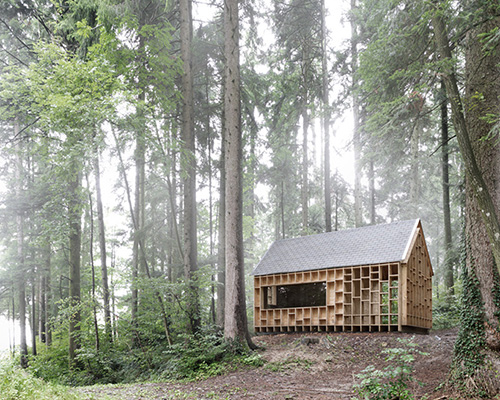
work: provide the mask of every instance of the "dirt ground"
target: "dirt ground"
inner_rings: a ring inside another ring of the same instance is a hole
[[[429,335],[416,335],[392,332],[388,333],[331,333],[285,334],[258,336],[253,339],[262,348],[258,351],[268,363],[258,368],[246,368],[201,381],[186,383],[148,383],[129,385],[113,385],[89,387],[77,389],[87,395],[89,399],[118,399],[122,400],[155,399],[254,399],[265,400],[292,399],[296,400],[315,399],[349,399],[353,397],[352,385],[357,381],[355,375],[371,364],[380,369],[386,366],[384,349],[402,346],[396,338],[410,338],[419,345],[418,349],[429,354],[425,356],[418,355],[414,363],[416,379],[422,383],[411,388],[417,399],[441,400],[450,399],[439,387],[447,377],[457,330],[432,331]]]

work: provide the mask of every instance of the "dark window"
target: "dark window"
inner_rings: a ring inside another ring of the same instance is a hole
[[[326,282],[315,282],[317,283],[312,283],[264,287],[264,309],[277,308],[290,308],[305,307],[326,306]]]

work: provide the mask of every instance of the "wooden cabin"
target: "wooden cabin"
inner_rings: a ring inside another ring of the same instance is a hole
[[[274,242],[254,270],[254,325],[256,333],[326,331],[341,332],[412,331],[427,332],[432,326],[432,280],[433,272],[420,219],[319,234]]]

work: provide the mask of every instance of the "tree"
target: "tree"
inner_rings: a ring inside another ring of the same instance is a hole
[[[195,147],[194,124],[193,84],[191,51],[192,43],[192,29],[191,0],[180,0],[180,25],[181,47],[181,56],[183,63],[183,69],[181,89],[183,101],[182,112],[182,130],[183,148],[181,164],[184,171],[184,244],[184,271],[186,282],[189,288],[188,310],[189,328],[192,333],[199,330],[200,322],[197,287],[194,282],[197,269],[197,243],[196,202],[196,160]]]
[[[446,89],[443,82],[441,84],[439,99],[440,103],[441,119],[441,138],[442,186],[443,206],[444,238],[445,249],[444,272],[444,283],[447,294],[454,295],[454,277],[452,253],[452,232],[451,221],[450,198],[449,154],[448,113],[448,103],[446,95]]]
[[[357,8],[356,0],[351,0],[351,53],[351,69],[352,81],[351,85],[352,97],[352,106],[354,123],[353,132],[353,143],[354,153],[355,173],[354,192],[355,206],[354,210],[355,216],[355,226],[359,227],[363,225],[361,177],[362,174],[361,159],[361,150],[362,146],[361,141],[360,106],[358,96],[359,96],[358,83],[358,31],[356,10]]]
[[[329,85],[328,62],[327,39],[326,14],[325,0],[321,0],[321,19],[322,57],[322,84],[323,104],[322,123],[324,138],[324,180],[325,214],[325,228],[326,232],[330,232],[332,229],[332,223],[331,216],[332,212],[331,203],[331,188],[330,155],[330,120],[331,116],[329,100],[329,94],[330,90]]]
[[[16,218],[17,232],[16,231],[17,241],[17,256],[18,268],[16,276],[18,297],[18,304],[20,327],[20,361],[23,368],[28,367],[28,361],[27,357],[28,353],[26,335],[26,312],[25,271],[24,218],[24,211],[22,207],[23,175],[23,168],[19,132],[19,124],[16,118],[14,125],[14,139],[17,143],[16,154],[16,191],[18,207]]]
[[[104,309],[105,333],[108,340],[112,340],[111,320],[110,301],[110,296],[108,274],[106,239],[104,215],[102,197],[99,155],[99,151],[97,146],[95,146],[95,151],[93,164],[94,170],[96,193],[96,202],[98,222],[99,240],[101,267],[101,278],[103,295]]]
[[[225,308],[224,337],[228,340],[235,342],[247,343],[250,348],[254,347],[249,334],[247,324],[244,270],[243,239],[242,166],[242,146],[239,57],[239,25],[238,0],[227,0],[224,6],[224,24],[225,40],[224,52],[225,56],[224,79],[225,92],[224,97],[225,132],[224,136],[225,146],[225,161],[226,181],[225,206],[226,212],[225,221],[226,255]]]

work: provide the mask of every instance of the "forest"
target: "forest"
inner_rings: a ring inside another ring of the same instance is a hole
[[[196,379],[221,373],[229,365],[258,365],[253,328],[253,269],[275,240],[410,219],[421,219],[433,267],[433,328],[458,328],[448,384],[473,396],[492,398],[500,393],[500,280],[500,4],[493,0],[448,1],[390,0],[166,0],[0,0],[0,316],[3,347],[14,365],[47,382],[72,386],[168,379]]]

